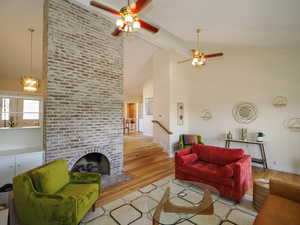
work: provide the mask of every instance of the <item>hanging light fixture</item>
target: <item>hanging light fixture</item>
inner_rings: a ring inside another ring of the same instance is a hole
[[[196,67],[197,67],[205,65],[206,61],[205,55],[201,52],[199,50],[195,50],[194,52],[193,50],[193,54],[192,65]],[[200,49],[200,34],[201,30],[199,29],[197,29],[197,49]]]
[[[199,50],[200,48],[200,34],[201,30],[199,29],[197,29],[197,44],[196,49],[192,49],[192,58],[186,59],[178,62],[180,65],[180,63],[184,63],[192,61],[192,65],[196,67],[199,67],[205,65],[208,58],[210,58],[219,57],[224,55],[222,52],[210,54],[205,54]]]
[[[141,25],[138,16],[137,18],[137,14],[133,13],[131,8],[130,5],[130,1],[128,0],[128,6],[123,7],[120,11],[120,17],[116,22],[117,27],[121,30],[125,32],[134,32],[140,29]]]
[[[32,74],[32,48],[33,36],[33,32],[36,31],[32,28],[29,28],[28,30],[30,33],[30,72],[29,76],[23,76],[21,81],[23,88],[24,91],[32,92],[36,92],[38,90],[39,84],[39,80],[33,77]]]

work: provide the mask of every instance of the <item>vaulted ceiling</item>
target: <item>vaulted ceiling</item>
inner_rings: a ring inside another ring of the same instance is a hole
[[[11,78],[19,78],[23,75],[28,75],[30,71],[30,34],[27,28],[31,27],[35,29],[33,36],[33,71],[39,78],[42,74],[42,43],[43,21],[43,0],[26,0],[26,4],[23,0],[0,0],[0,26],[1,30],[0,39],[0,78],[4,77]]]
[[[124,92],[125,96],[142,96],[142,91],[143,85],[146,80],[153,75],[152,57],[159,48],[151,44],[144,40],[134,36],[124,39]]]
[[[212,0],[153,0],[151,4],[141,13],[140,17],[162,28],[165,32],[164,42],[168,42],[169,37],[174,36],[186,43],[194,43],[196,38],[195,29],[200,28],[204,29],[201,39],[204,43],[227,45],[276,46],[300,46],[300,0],[230,0],[226,1]],[[40,77],[42,73],[42,50],[43,0],[26,0],[26,4],[21,0],[2,0],[0,4],[0,25],[1,29],[0,42],[0,77],[6,76],[18,78],[25,73],[29,72],[29,34],[27,29],[33,26],[36,30],[34,36],[34,73]],[[143,72],[152,55],[157,47],[135,37],[130,40],[125,40],[125,73],[124,85],[126,90],[131,93],[141,93],[141,85],[148,75]],[[118,10],[126,4],[127,0],[102,0],[100,1]],[[89,6],[89,0],[69,0],[83,4]],[[158,35],[151,35],[157,39],[163,37]],[[92,9],[99,13],[104,13],[100,10]]]
[[[162,27],[171,33],[186,41],[195,41],[196,36],[194,31],[198,28],[202,28],[204,31],[201,38],[203,42],[237,45],[270,46],[283,45],[299,45],[300,41],[300,0],[289,0],[285,1],[281,0],[229,0],[225,1],[215,0],[191,0],[187,1],[179,0],[153,0],[151,4],[140,15],[149,21]],[[127,0],[98,0],[117,9],[127,4]],[[82,3],[88,4],[90,0],[76,0]]]

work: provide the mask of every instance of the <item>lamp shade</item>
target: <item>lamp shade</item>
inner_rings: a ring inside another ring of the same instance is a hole
[[[22,81],[23,90],[29,92],[36,92],[38,90],[39,84],[39,80],[35,78],[31,77],[24,77],[23,76]]]

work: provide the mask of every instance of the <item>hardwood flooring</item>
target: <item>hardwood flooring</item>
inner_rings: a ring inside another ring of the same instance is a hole
[[[152,138],[148,137],[138,136],[131,136],[124,139],[124,172],[129,175],[133,177],[131,180],[111,186],[103,190],[99,199],[97,202],[97,206],[99,206],[120,198],[143,187],[174,173],[174,159],[170,159],[166,153],[162,149],[159,145],[152,143]]]
[[[162,149],[159,145],[153,143],[151,137],[145,137],[138,134],[135,134],[124,139],[124,172],[133,177],[131,180],[111,186],[103,190],[99,199],[97,202],[97,207],[120,198],[143,187],[174,173],[174,159],[170,159],[166,153]],[[260,178],[270,179],[271,178],[280,179],[286,181],[300,184],[300,175],[271,170],[264,170],[253,166],[253,179]],[[251,187],[247,194],[252,194],[252,189]]]

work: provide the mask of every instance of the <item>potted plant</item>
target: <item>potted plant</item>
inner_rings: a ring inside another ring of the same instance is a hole
[[[265,140],[264,139],[265,134],[262,132],[258,132],[257,135],[257,139],[256,137],[257,141],[261,142]]]

